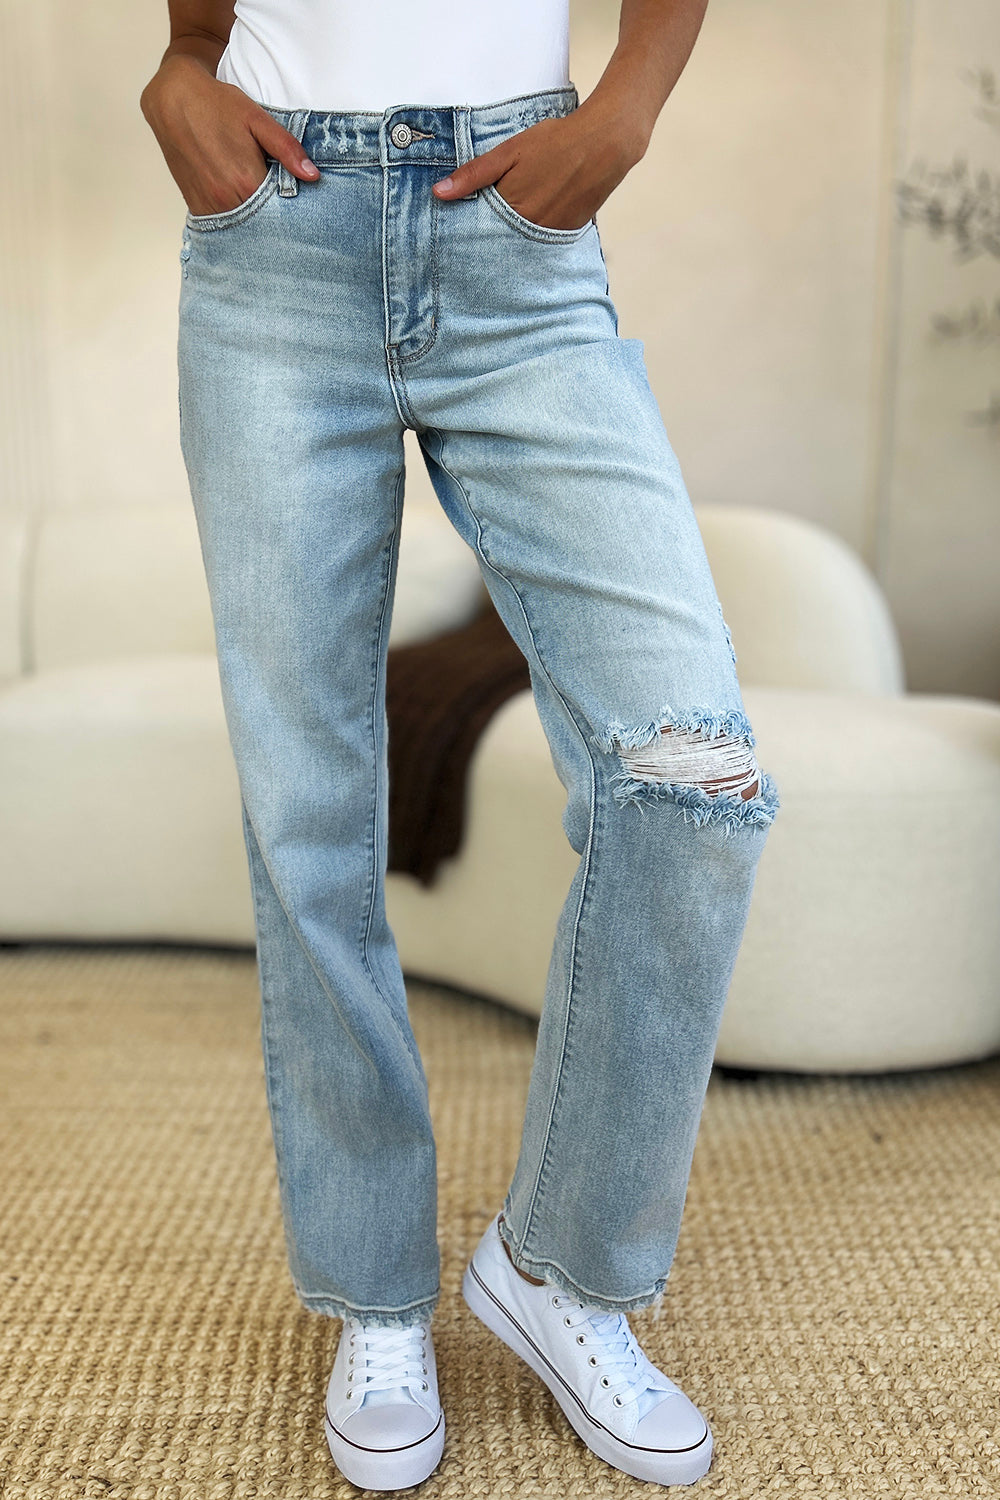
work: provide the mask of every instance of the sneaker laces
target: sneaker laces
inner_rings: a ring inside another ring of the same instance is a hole
[[[589,1346],[587,1357],[590,1365],[604,1370],[599,1383],[610,1394],[616,1406],[622,1407],[631,1402],[638,1403],[637,1418],[642,1418],[676,1388],[649,1360],[642,1350],[623,1312],[611,1312],[586,1306],[562,1293],[551,1298],[553,1307],[565,1310],[563,1320],[565,1327],[579,1329],[575,1340],[583,1347]]]
[[[428,1324],[420,1323],[402,1328],[365,1325],[353,1321],[349,1326],[348,1395],[359,1407],[387,1404],[406,1392],[417,1398],[429,1389],[427,1354]]]

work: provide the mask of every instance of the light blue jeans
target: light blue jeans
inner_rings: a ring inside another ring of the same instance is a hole
[[[505,1236],[518,1266],[603,1309],[639,1309],[659,1299],[673,1256],[717,1031],[763,845],[778,804],[773,781],[757,768],[730,640],[693,512],[645,372],[641,342],[620,337],[596,223],[561,232],[522,219],[493,187],[451,204],[432,196],[432,181],[536,121],[577,107],[573,87],[476,107],[395,107],[381,115],[272,110],[322,170],[318,183],[301,183],[274,161],[252,197],[228,213],[187,217],[181,254],[179,381],[181,436],[209,584],[228,727],[239,773],[256,915],[266,1081],[292,1282],[307,1308],[388,1325],[429,1317],[439,1295],[435,1150],[423,1073],[385,903],[387,768],[384,682],[403,489],[403,430],[415,430],[443,511],[476,554],[495,605],[529,664],[536,705],[567,797],[564,832],[580,860],[555,936],[519,1157],[505,1205]]]

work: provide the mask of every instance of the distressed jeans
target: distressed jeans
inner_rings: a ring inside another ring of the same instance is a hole
[[[321,170],[319,182],[302,183],[271,158],[262,184],[235,210],[186,218],[181,253],[179,352],[180,430],[211,598],[226,719],[239,777],[255,908],[266,1082],[291,1278],[305,1307],[391,1326],[428,1318],[440,1294],[435,1152],[425,1081],[385,904],[387,765],[384,683],[403,490],[403,431],[415,432],[443,512],[475,553],[496,608],[529,664],[535,704],[567,797],[562,828],[580,861],[556,929],[518,1159],[504,1206],[503,1232],[517,1266],[602,1309],[639,1309],[660,1299],[673,1257],[715,1041],[763,844],[778,804],[772,779],[758,768],[727,628],[685,486],[647,379],[641,342],[619,336],[597,225],[558,231],[524,219],[493,186],[447,204],[430,193],[434,180],[536,121],[577,107],[573,87],[472,107],[394,107],[381,114],[272,109]]]

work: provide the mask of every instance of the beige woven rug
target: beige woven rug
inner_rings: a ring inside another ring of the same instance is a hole
[[[31,947],[0,953],[2,1105],[0,1494],[4,1500],[250,1500],[339,1500],[359,1493],[335,1474],[321,1429],[322,1399],[340,1325],[300,1308],[287,1276],[258,1041],[257,992],[252,958],[215,952]],[[640,1313],[634,1321],[650,1352],[704,1409],[716,1429],[716,1457],[708,1477],[687,1493],[717,1497],[1000,1497],[998,1302],[1000,1298],[1000,1060],[966,1068],[870,1079],[712,1078],[678,1254],[660,1322]],[[449,1434],[442,1466],[418,1493],[427,1499],[648,1496],[659,1492],[606,1468],[579,1443],[543,1386],[471,1318],[457,1292],[465,1258],[499,1203],[513,1164],[533,1041],[533,1023],[489,1004],[415,984],[412,1014],[429,1073],[439,1138],[444,1289],[435,1331]]]

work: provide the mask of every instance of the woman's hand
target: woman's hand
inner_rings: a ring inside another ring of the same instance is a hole
[[[588,102],[566,116],[541,120],[455,170],[450,176],[434,184],[433,191],[442,200],[460,199],[480,188],[491,184],[517,213],[532,222],[552,229],[571,230],[585,226],[644,152],[646,142],[639,133],[626,131],[619,121],[609,120]]]
[[[705,14],[707,0],[622,0],[618,45],[592,93],[568,116],[542,120],[460,167],[432,189],[443,200],[459,199],[491,183],[512,208],[531,222],[555,229],[582,229],[646,150],[658,115],[687,62]]]
[[[300,143],[268,112],[237,87],[217,80],[202,63],[189,56],[177,55],[165,59],[140,96],[140,107],[159,144],[167,164],[192,215],[227,212],[249,198],[267,175],[266,153],[282,162],[297,178],[314,182],[320,175],[317,167],[304,154]]]

